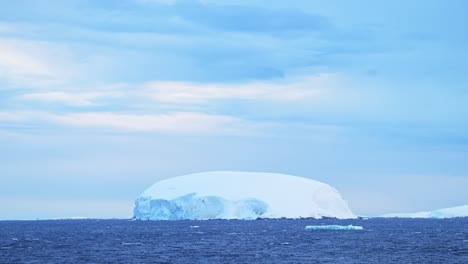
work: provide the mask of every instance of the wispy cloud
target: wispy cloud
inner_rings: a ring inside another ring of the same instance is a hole
[[[129,114],[105,113],[73,113],[75,114],[57,115],[52,115],[46,116],[49,120],[71,126],[105,128],[109,128],[128,131],[168,132],[182,132],[197,133],[202,132],[206,133],[229,132],[235,132],[235,128],[243,125],[243,121],[233,117],[217,115],[211,115],[200,113],[176,113],[156,115],[151,115],[147,114],[143,115]]]
[[[115,62],[109,54],[113,52],[109,49],[89,48],[89,46],[77,43],[64,41],[34,40],[35,35],[33,30],[27,26],[25,30],[25,35],[31,34],[29,38],[13,37],[1,37],[5,34],[0,34],[0,82],[4,83],[0,89],[14,89],[19,87],[24,90],[30,90],[36,92],[59,92],[62,90],[82,90],[83,86],[100,84],[98,86],[106,85],[107,79],[113,76],[119,76],[119,71],[126,70],[114,65],[123,65],[125,64]]]
[[[75,106],[90,106],[98,104],[93,100],[101,98],[106,98],[119,96],[122,94],[118,92],[95,92],[77,93],[73,93],[60,91],[58,92],[52,92],[32,93],[28,93],[20,96],[20,98],[30,100],[36,100],[40,101],[61,103],[66,105]]]
[[[52,78],[56,77],[55,69],[48,63],[42,54],[40,46],[44,44],[37,42],[36,43],[12,40],[8,39],[0,39],[0,78],[4,78],[10,81],[20,81],[21,79],[33,77],[38,78]]]
[[[0,33],[0,82],[6,83],[1,88],[6,89],[18,88],[31,90],[44,89],[49,90],[56,86],[62,88],[72,86],[79,82],[83,82],[82,76],[88,76],[88,80],[95,70],[93,66],[94,61],[89,58],[94,54],[85,54],[77,51],[73,43],[64,43],[49,41],[35,40],[27,38],[15,37],[3,37]],[[31,29],[25,29],[26,32]]]
[[[76,113],[58,114],[43,112],[0,112],[0,121],[19,122],[42,122],[67,126],[72,127],[76,127],[102,129],[114,131],[141,132],[174,132],[179,133],[240,134],[252,134],[260,132],[258,125],[235,117],[223,115],[213,115],[201,113],[189,112],[178,112],[166,114],[130,114],[106,112],[92,112]]]
[[[301,80],[277,82],[253,82],[241,84],[219,84],[180,82],[164,82],[158,81],[145,84],[146,92],[149,97],[157,101],[175,103],[205,103],[210,100],[261,100],[284,101],[309,100],[319,97],[325,87],[333,78],[333,74],[320,74],[322,75],[312,76]]]
[[[18,99],[58,103],[71,106],[89,106],[98,105],[98,101],[103,104],[112,98],[123,98],[131,104],[150,101],[160,103],[168,103],[173,105],[205,105],[213,101],[222,100],[226,101],[231,100],[258,101],[283,102],[312,101],[323,100],[323,97],[331,92],[338,78],[337,74],[320,74],[298,78],[289,78],[278,81],[254,81],[234,84],[218,83],[206,83],[175,81],[154,81],[146,83],[103,85],[87,88],[87,92],[74,91],[68,87],[63,90],[58,90],[27,93],[17,96]]]

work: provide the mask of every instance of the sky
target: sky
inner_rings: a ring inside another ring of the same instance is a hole
[[[101,0],[0,0],[0,219],[26,219],[70,217],[131,218],[135,198],[156,181],[185,174],[206,171],[253,171],[291,174],[325,182],[336,188],[356,214],[373,216],[386,213],[421,211],[468,204],[468,57],[467,2],[462,0],[437,1],[305,0],[274,1],[270,0]]]

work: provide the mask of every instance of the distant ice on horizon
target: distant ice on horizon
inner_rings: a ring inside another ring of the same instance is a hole
[[[379,217],[385,217],[392,218],[390,217],[405,218],[432,218],[441,219],[445,218],[464,217],[468,217],[468,205],[463,205],[461,206],[453,207],[435,210],[433,211],[427,211],[411,213],[396,213],[386,214]]]
[[[356,217],[349,208],[347,202],[343,200],[337,190],[327,184],[309,179],[290,175],[270,173],[238,172],[221,171],[191,174],[168,179],[157,182],[146,190],[135,200],[134,219],[145,220],[220,219],[292,218],[303,218],[310,217],[314,218],[331,217],[343,219]]]

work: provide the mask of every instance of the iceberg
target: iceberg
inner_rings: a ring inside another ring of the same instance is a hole
[[[238,172],[221,171],[198,173],[175,177],[157,182],[143,192],[135,201],[134,214],[133,218],[139,220],[178,220],[187,219],[194,220],[217,219],[247,219],[270,218],[317,218],[328,217],[344,219],[356,217],[338,192],[327,184],[309,179],[290,175],[270,173]]]
[[[427,211],[412,213],[398,213],[386,214],[379,217],[396,218],[428,218],[441,219],[445,218],[464,217],[468,217],[468,205],[463,205],[461,206],[453,207],[435,210],[433,211]]]
[[[348,226],[338,225],[320,225],[316,226],[307,226],[306,225],[305,230],[363,230],[363,228],[362,226],[346,225]]]

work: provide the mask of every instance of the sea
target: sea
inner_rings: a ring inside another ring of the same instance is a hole
[[[438,219],[421,219],[372,218],[349,220],[323,219],[217,220],[193,221],[135,221],[123,219],[103,220],[96,219],[66,220],[5,221],[0,221],[0,263],[246,263],[463,263],[468,264],[468,218]],[[347,225],[362,226],[363,230],[304,230],[307,225]]]

